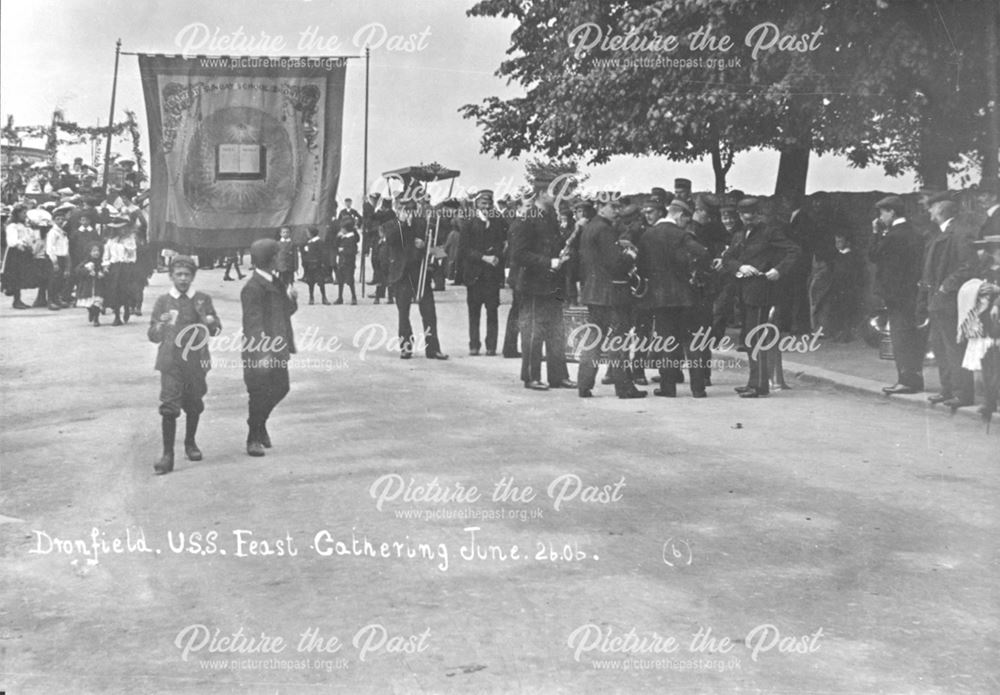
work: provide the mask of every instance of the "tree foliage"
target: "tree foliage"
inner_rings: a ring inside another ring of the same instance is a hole
[[[613,155],[662,155],[687,162],[715,152],[721,165],[731,155],[755,146],[804,153],[830,153],[846,154],[857,167],[880,163],[891,176],[907,169],[927,170],[977,149],[985,131],[983,70],[974,67],[982,59],[976,18],[986,15],[986,0],[961,0],[948,4],[927,0],[807,0],[791,3],[780,0],[483,0],[468,11],[471,16],[515,18],[519,23],[498,74],[522,86],[524,95],[505,100],[494,97],[461,110],[483,128],[482,149],[498,156],[534,151],[553,157],[587,157],[592,164],[604,162]],[[633,37],[636,41],[676,35],[680,44],[675,51],[633,51],[600,43],[583,50],[570,40],[583,24],[599,27],[604,37]],[[807,50],[764,49],[755,56],[743,40],[767,21]],[[703,28],[716,38],[729,36],[734,44],[727,52],[712,46],[698,50],[690,44],[691,33]],[[634,58],[661,59],[660,66],[638,67],[628,62]],[[804,187],[805,167],[792,185]],[[706,63],[708,59],[725,60],[721,68]]]

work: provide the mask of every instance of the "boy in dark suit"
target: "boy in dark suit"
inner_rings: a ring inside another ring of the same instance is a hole
[[[211,364],[206,337],[217,335],[221,330],[221,324],[209,296],[202,292],[189,292],[198,265],[189,256],[177,255],[172,258],[169,270],[174,287],[155,301],[147,334],[150,341],[159,344],[155,367],[161,373],[160,412],[162,420],[163,454],[153,469],[158,476],[173,471],[176,421],[182,410],[186,413],[185,454],[190,461],[200,461],[203,455],[194,441],[200,416],[204,409],[203,399],[207,389],[206,376]]]
[[[250,253],[254,270],[241,292],[244,344],[243,357],[244,379],[249,394],[247,452],[250,456],[264,456],[266,448],[271,448],[271,442],[265,423],[273,409],[287,394],[290,388],[288,366],[291,355],[296,352],[290,316],[297,310],[297,294],[294,288],[285,286],[275,273],[280,244],[272,239],[260,239],[251,244]]]

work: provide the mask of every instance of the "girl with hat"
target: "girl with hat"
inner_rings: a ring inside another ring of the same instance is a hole
[[[88,309],[88,321],[95,327],[100,326],[99,317],[103,310],[104,300],[103,301],[105,275],[102,263],[102,251],[100,245],[94,244],[87,249],[87,257],[76,268],[74,273],[77,279],[76,290],[77,305]]]
[[[128,322],[135,301],[137,277],[137,243],[135,235],[124,218],[113,218],[105,225],[115,234],[104,247],[103,260],[104,269],[107,275],[105,300],[107,305],[115,314],[114,327]],[[124,322],[122,315],[124,308]]]

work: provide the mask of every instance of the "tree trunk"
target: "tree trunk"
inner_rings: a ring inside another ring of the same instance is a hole
[[[715,180],[715,193],[719,195],[725,194],[726,190],[726,177],[732,165],[732,157],[728,158],[728,162],[724,162],[719,141],[716,140],[711,150],[711,158]]]
[[[936,190],[948,190],[949,155],[947,144],[942,142],[943,138],[938,135],[939,130],[935,123],[938,119],[933,119],[925,127],[921,140],[919,157],[916,168],[917,177],[923,187]]]
[[[810,147],[797,144],[784,146],[780,151],[779,166],[774,194],[776,197],[788,200],[797,200],[805,195],[810,153]]]

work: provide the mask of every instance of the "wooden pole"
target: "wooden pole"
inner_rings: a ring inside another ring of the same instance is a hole
[[[111,145],[112,131],[114,123],[114,113],[116,97],[117,81],[120,55],[122,42],[120,38],[116,41],[115,62],[111,100],[104,166],[103,181],[103,188],[106,196],[108,191],[111,150]]]
[[[369,91],[370,69],[370,48],[366,46],[365,51],[365,98],[364,123],[363,170],[363,182],[362,213],[368,202],[368,158],[369,136]],[[364,228],[366,220],[362,220],[362,243],[361,282],[361,294],[363,298],[366,293],[366,275],[367,255],[365,247],[367,241],[368,250],[373,252],[374,246],[373,240],[364,238],[368,235],[368,230]],[[373,207],[373,217],[375,212]]]

